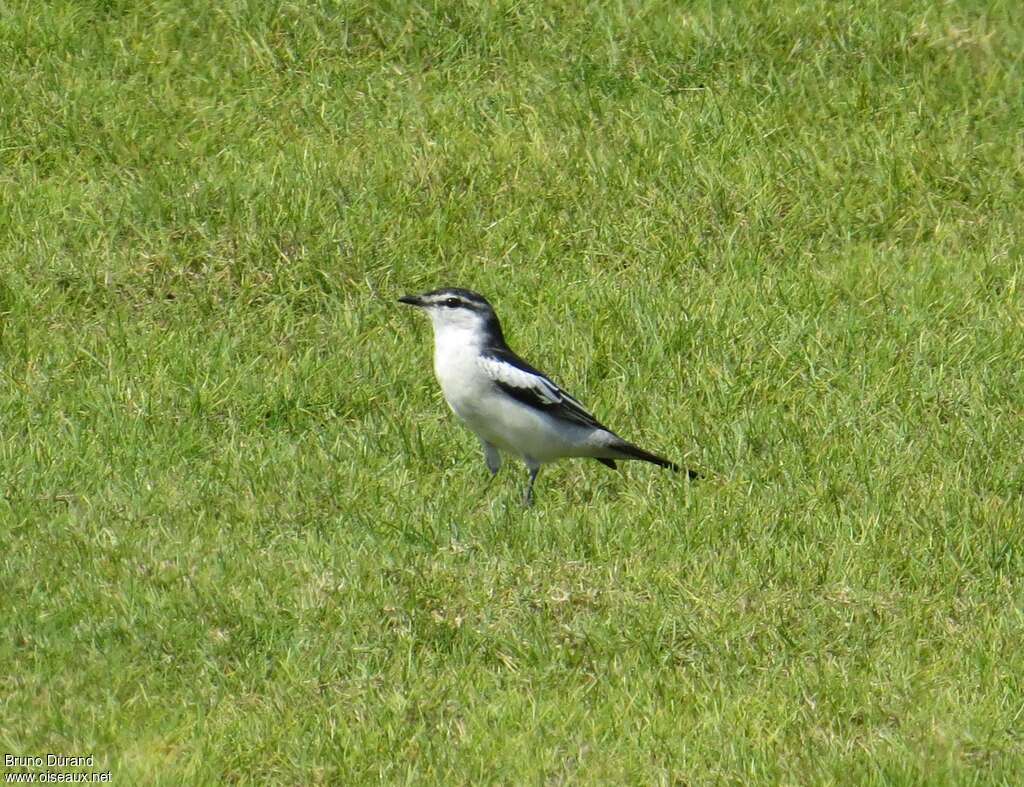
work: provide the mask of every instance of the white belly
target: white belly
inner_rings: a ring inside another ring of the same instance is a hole
[[[468,427],[482,439],[511,454],[539,462],[547,462],[561,457],[594,455],[595,447],[590,441],[594,431],[554,419],[507,396],[476,367],[476,352],[456,353],[446,352],[435,357],[435,371],[446,400],[453,411]]]
[[[449,401],[452,410],[480,437],[502,450],[517,456],[541,462],[551,461],[560,457],[589,455],[590,451],[584,440],[590,431],[556,421],[545,415],[502,394],[484,395],[470,403],[463,401]]]

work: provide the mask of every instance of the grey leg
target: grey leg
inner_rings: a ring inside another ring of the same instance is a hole
[[[525,460],[529,471],[529,480],[524,494],[523,503],[524,507],[530,507],[533,503],[533,487],[541,465],[531,460]]]
[[[496,475],[500,468],[501,464],[501,457],[498,449],[492,444],[482,439],[480,440],[485,456],[486,464],[492,476]]]

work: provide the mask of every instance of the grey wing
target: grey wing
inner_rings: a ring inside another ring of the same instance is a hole
[[[557,418],[588,427],[604,429],[606,428],[576,400],[561,389],[547,377],[514,355],[514,362],[504,358],[484,355],[479,362],[482,371],[503,391],[517,400]]]

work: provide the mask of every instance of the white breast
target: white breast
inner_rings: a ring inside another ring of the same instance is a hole
[[[468,421],[473,417],[476,405],[489,388],[489,382],[476,368],[476,359],[479,354],[479,340],[475,332],[455,327],[448,326],[435,329],[434,370],[446,400],[456,414]]]
[[[592,431],[575,425],[555,421],[543,413],[516,401],[500,391],[481,365],[477,334],[450,327],[435,332],[434,370],[446,400],[453,411],[478,436],[507,452],[543,462],[564,456],[587,456],[593,454]]]

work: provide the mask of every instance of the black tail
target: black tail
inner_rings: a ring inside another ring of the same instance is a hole
[[[614,445],[614,450],[620,455],[616,458],[643,460],[678,472],[683,469],[677,464],[622,440]],[[690,469],[684,470],[690,479],[697,479],[703,477],[697,471]]]

